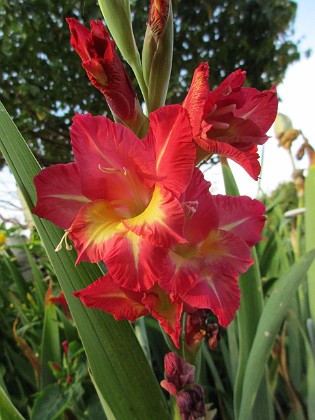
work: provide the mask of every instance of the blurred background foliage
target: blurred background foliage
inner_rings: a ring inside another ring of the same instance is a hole
[[[69,161],[71,155],[68,131],[74,112],[90,112],[94,114],[107,114],[107,105],[101,94],[90,85],[77,54],[71,48],[69,42],[69,31],[64,18],[73,16],[89,27],[89,20],[102,18],[96,0],[57,2],[45,0],[0,0],[0,98],[15,121],[36,157],[43,166]],[[299,45],[292,41],[292,28],[297,6],[296,2],[285,0],[241,0],[237,2],[212,0],[174,0],[175,38],[174,60],[167,102],[178,103],[182,101],[188,89],[194,70],[201,61],[209,61],[211,69],[210,83],[214,89],[230,72],[240,67],[248,71],[247,84],[258,89],[268,89],[271,85],[280,83],[289,64],[300,58]],[[141,50],[146,26],[149,0],[131,0],[131,7],[134,20],[134,30],[139,50]]]

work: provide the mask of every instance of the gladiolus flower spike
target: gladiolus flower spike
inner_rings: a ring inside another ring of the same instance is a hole
[[[274,90],[259,92],[251,88],[242,88],[246,74],[240,70],[233,73],[213,92],[208,87],[208,64],[202,63],[195,72],[191,87],[182,105],[170,105],[159,108],[149,115],[149,130],[142,140],[135,135],[143,122],[143,113],[127,75],[105,28],[100,21],[91,22],[91,31],[73,19],[68,19],[71,32],[71,43],[78,53],[91,82],[104,94],[113,112],[124,125],[113,122],[103,116],[75,115],[70,132],[74,162],[56,165],[42,170],[35,178],[38,200],[33,213],[54,223],[66,231],[56,251],[65,244],[67,251],[73,248],[66,240],[71,240],[78,254],[77,261],[105,262],[108,272],[88,287],[74,293],[84,305],[111,313],[118,320],[126,319],[132,321],[142,316],[153,315],[178,348],[181,331],[181,318],[184,311],[188,313],[186,329],[186,346],[192,350],[197,349],[203,337],[207,337],[212,348],[217,344],[219,327],[216,323],[207,323],[208,313],[214,314],[222,327],[227,327],[234,317],[240,302],[238,276],[246,271],[253,262],[249,251],[260,239],[265,219],[263,215],[265,208],[259,201],[244,197],[232,197],[210,194],[210,185],[194,163],[209,154],[218,153],[230,158],[241,164],[253,178],[257,179],[260,168],[257,159],[257,145],[267,141],[266,133],[275,116],[277,103]],[[184,414],[193,400],[201,400],[192,387],[187,395],[186,387],[178,402]]]

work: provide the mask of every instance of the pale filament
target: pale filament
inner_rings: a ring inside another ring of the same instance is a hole
[[[55,249],[55,252],[57,252],[61,250],[63,245],[63,241],[65,243],[66,249],[67,250],[69,251],[72,250],[73,247],[67,242],[67,238],[70,232],[70,229],[67,229],[61,239],[59,243]]]
[[[186,210],[185,214],[188,220],[189,220],[193,217],[197,210],[198,206],[198,201],[196,200],[192,201],[187,201],[182,204],[185,206],[185,210]]]

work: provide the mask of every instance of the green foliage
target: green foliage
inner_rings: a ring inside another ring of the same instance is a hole
[[[87,413],[95,411],[99,413],[99,418],[103,419],[101,406],[89,377],[86,357],[72,319],[68,319],[61,304],[50,302],[45,306],[44,296],[39,300],[37,288],[41,286],[48,299],[59,295],[60,290],[46,254],[36,234],[32,234],[30,239],[21,237],[21,229],[17,227],[8,228],[2,223],[0,227],[6,238],[0,246],[0,324],[0,418],[6,420],[20,418],[14,406],[27,418],[47,420],[66,412],[70,415],[76,415],[81,418],[89,418]],[[23,271],[15,256],[16,249],[26,252],[32,269],[32,277],[27,280],[22,276]],[[19,245],[9,246],[10,239],[19,237],[24,240]],[[48,279],[51,283],[52,289],[48,289]]]
[[[96,3],[90,0],[78,1],[70,0],[65,3],[34,0],[0,0],[0,96],[41,165],[47,166],[53,163],[69,161],[71,155],[68,129],[75,112],[106,113],[108,109],[102,94],[90,85],[77,55],[71,48],[69,42],[69,31],[64,18],[74,16],[88,26],[90,20],[102,18]],[[174,4],[175,44],[173,66],[167,102],[181,102],[187,91],[194,70],[200,61],[209,61],[211,68],[211,86],[217,86],[225,76],[239,67],[248,70],[247,75],[248,84],[259,89],[265,89],[281,81],[289,64],[299,58],[298,47],[290,40],[291,28],[297,5],[292,1],[269,0],[213,1],[201,0],[197,2],[175,0]],[[133,26],[138,47],[141,52],[146,26],[149,0],[132,0],[130,9],[135,12]]]

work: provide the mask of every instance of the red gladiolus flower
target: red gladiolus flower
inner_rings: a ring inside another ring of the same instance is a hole
[[[278,101],[275,88],[260,92],[253,88],[244,88],[245,72],[238,70],[229,75],[214,91],[210,91],[208,84],[209,69],[207,63],[201,63],[195,72],[190,89],[183,103],[183,107],[187,109],[191,121],[194,139],[198,146],[197,158],[199,162],[213,154],[219,154],[238,162],[256,181],[260,172],[260,165],[258,161],[257,145],[264,144],[268,138],[266,133],[276,117]]]
[[[189,243],[183,244],[177,244],[171,247],[163,271],[163,277],[159,282],[162,288],[177,295],[188,305],[193,308],[210,309],[218,318],[219,322],[224,328],[232,321],[239,306],[240,298],[240,293],[237,282],[238,276],[246,271],[253,262],[251,258],[250,249],[259,240],[265,219],[263,215],[265,208],[263,204],[256,200],[245,197],[212,196],[209,191],[209,183],[205,181],[201,172],[196,168],[191,182],[182,196],[181,201],[186,213],[186,222],[184,230],[184,236]]]
[[[65,238],[69,236],[78,252],[78,262],[85,260],[92,262],[105,261],[109,273],[120,286],[136,292],[150,289],[156,284],[159,255],[165,254],[171,245],[187,242],[183,237],[184,213],[179,198],[186,188],[192,175],[195,157],[195,147],[192,141],[189,121],[184,110],[179,106],[170,106],[161,108],[150,115],[150,129],[145,139],[140,140],[126,127],[112,122],[104,117],[93,117],[89,115],[76,115],[71,130],[72,147],[76,163],[57,165],[44,169],[35,179],[38,201],[33,213],[49,220],[66,230]]]
[[[71,33],[70,43],[81,58],[83,66],[92,84],[104,94],[109,105],[113,113],[123,122],[136,132],[140,129],[144,122],[145,118],[135,92],[131,84],[131,82],[122,62],[117,53],[114,41],[110,39],[109,34],[101,21],[91,21],[91,31],[82,25],[74,18],[68,18],[67,20]]]

